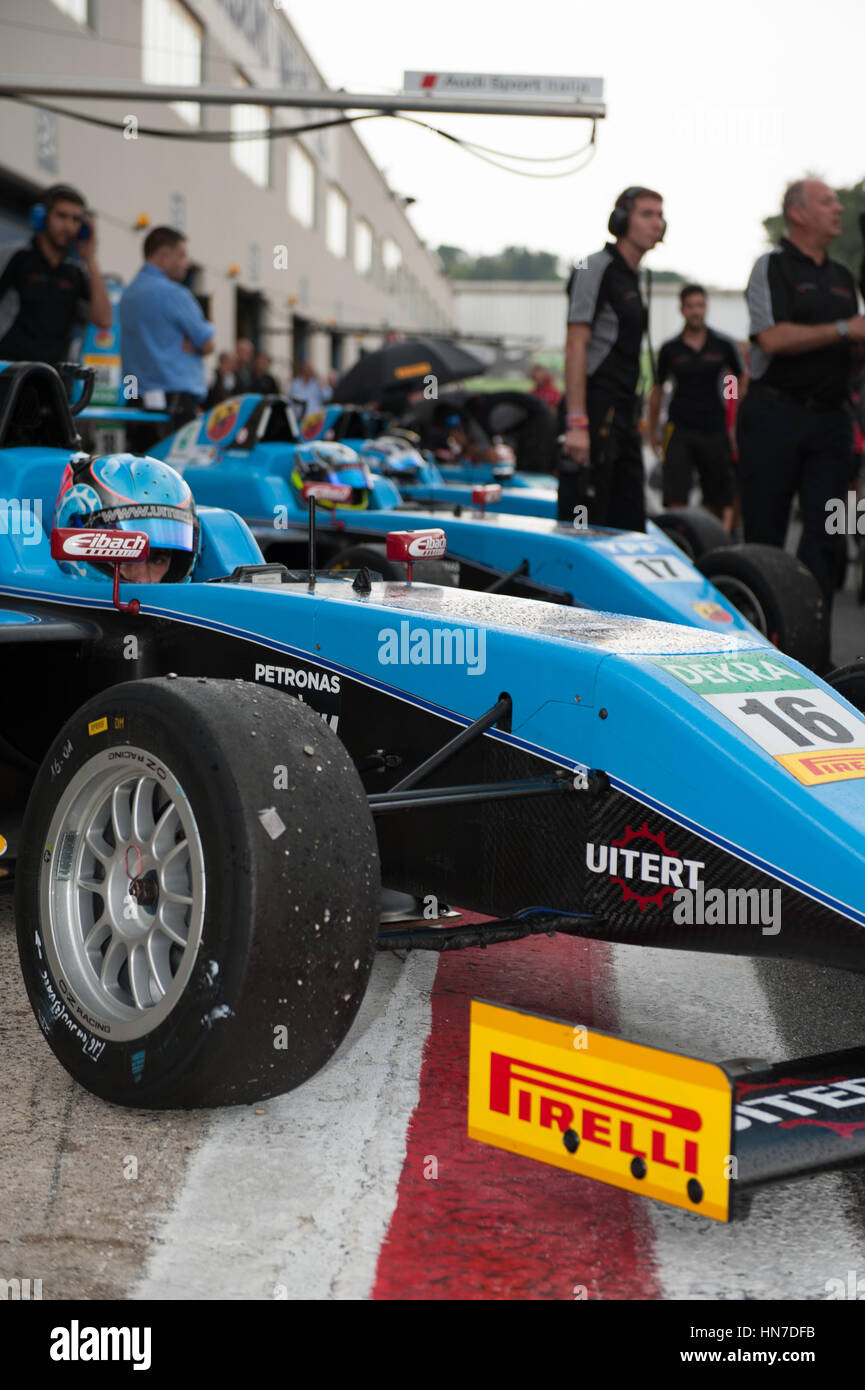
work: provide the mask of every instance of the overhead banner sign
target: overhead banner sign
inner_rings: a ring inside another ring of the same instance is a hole
[[[591,77],[406,71],[404,75],[403,92],[408,93],[426,92],[431,95],[489,97],[532,100],[545,99],[579,103],[603,101],[603,78]]]

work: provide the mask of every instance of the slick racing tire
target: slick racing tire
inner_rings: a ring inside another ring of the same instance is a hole
[[[725,547],[702,556],[697,561],[697,567],[728,600],[739,611],[780,650],[819,674],[825,671],[828,661],[829,638],[827,612],[821,591],[811,572],[793,555],[776,547],[759,544],[743,544]]]
[[[705,553],[731,544],[730,536],[718,518],[701,508],[682,508],[662,512],[650,519],[695,562]]]
[[[861,712],[865,712],[865,657],[859,657],[856,661],[835,669],[828,673],[824,678],[827,684],[831,686]]]
[[[373,573],[379,573],[384,580],[405,581],[407,572],[405,562],[388,560],[385,544],[369,543],[350,547],[336,556],[331,566],[335,572],[366,567]],[[459,579],[459,566],[457,561],[424,560],[415,563],[413,574],[413,580],[443,587],[456,587]]]
[[[59,732],[35,780],[25,815],[15,903],[19,953],[31,1005],[55,1056],[77,1081],[105,1100],[145,1108],[218,1106],[263,1100],[301,1084],[326,1062],[349,1029],[364,994],[376,947],[380,886],[376,837],[364,790],[343,746],[324,720],[307,706],[278,691],[238,681],[167,677],[120,684],[86,703]]]

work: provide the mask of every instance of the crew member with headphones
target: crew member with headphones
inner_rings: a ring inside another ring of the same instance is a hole
[[[112,326],[112,307],[96,258],[96,237],[92,215],[88,214],[83,196],[71,186],[59,184],[47,189],[41,202],[31,209],[30,222],[34,234],[30,241],[0,246],[0,360],[60,362],[67,360],[76,325],[89,322],[106,329]]]
[[[665,227],[661,194],[642,186],[631,186],[618,197],[607,226],[614,241],[587,257],[571,274],[565,366],[566,403],[564,453],[559,476],[558,519],[573,521],[577,504],[586,504],[589,524],[645,531],[644,473],[639,426],[640,401],[637,392],[642,338],[647,325],[647,312],[639,291],[638,268],[643,255],[663,239]]]

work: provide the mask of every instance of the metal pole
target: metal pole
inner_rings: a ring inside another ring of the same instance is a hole
[[[107,100],[166,103],[182,101],[208,105],[237,105],[240,100],[262,107],[293,107],[323,110],[378,110],[387,112],[410,111],[432,114],[450,113],[603,119],[606,113],[605,102],[551,102],[477,98],[446,98],[407,94],[385,95],[336,92],[328,89],[295,91],[283,88],[255,87],[241,90],[232,86],[168,86],[95,77],[64,78],[0,73],[0,97],[28,96],[72,100]]]
[[[316,561],[316,498],[311,493],[308,498],[308,592],[313,592],[315,585]]]

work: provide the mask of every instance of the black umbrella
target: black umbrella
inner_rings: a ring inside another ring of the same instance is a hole
[[[334,402],[360,404],[393,398],[395,392],[402,395],[422,389],[429,384],[428,377],[434,377],[437,387],[463,378],[477,375],[486,370],[486,364],[473,354],[446,340],[436,341],[425,338],[414,338],[393,342],[361,358],[338,382],[333,395]]]
[[[557,414],[547,403],[525,391],[509,390],[470,393],[464,390],[444,391],[438,400],[422,400],[411,405],[402,416],[402,423],[419,432],[424,447],[434,447],[433,441],[437,426],[441,427],[448,413],[455,414],[479,427],[490,438],[500,436],[516,450],[518,468],[522,471],[548,472],[555,471],[558,459],[556,440],[558,432]]]

